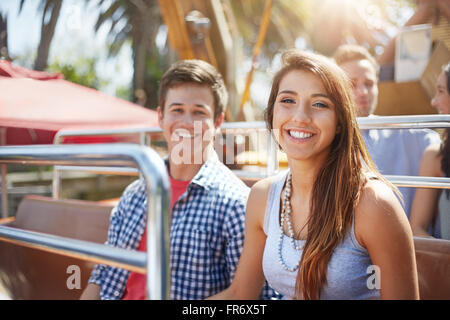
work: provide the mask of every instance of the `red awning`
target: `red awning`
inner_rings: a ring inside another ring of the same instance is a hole
[[[0,136],[2,145],[47,144],[51,144],[56,133],[61,130],[116,129],[129,128],[144,128],[153,127],[158,125],[156,112],[124,100],[110,96],[96,90],[64,80],[62,75],[35,71],[16,66],[5,60],[0,60]],[[78,137],[64,140],[71,143],[109,142],[120,141],[115,137]]]

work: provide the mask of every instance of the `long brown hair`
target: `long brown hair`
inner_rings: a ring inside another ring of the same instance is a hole
[[[440,150],[440,155],[442,156],[441,167],[441,168],[443,172],[446,177],[450,177],[450,128],[447,128],[444,133],[443,140]],[[447,93],[450,94],[450,63],[449,63],[443,67],[443,71],[446,79],[446,85]],[[446,190],[446,195],[448,199],[450,196],[450,190]]]
[[[308,233],[298,271],[295,289],[296,298],[313,299],[319,299],[322,286],[326,284],[327,267],[332,254],[337,245],[343,240],[352,220],[354,210],[365,182],[365,171],[370,171],[385,181],[378,173],[371,159],[365,146],[356,121],[356,111],[352,97],[350,83],[343,71],[329,59],[319,55],[292,50],[288,50],[282,56],[283,68],[275,75],[267,107],[265,111],[265,119],[269,130],[273,129],[274,106],[279,89],[280,82],[287,73],[293,70],[301,70],[311,72],[320,78],[328,95],[331,99],[335,106],[339,130],[332,142],[330,152],[314,183],[311,201],[310,214],[307,222],[308,228]]]

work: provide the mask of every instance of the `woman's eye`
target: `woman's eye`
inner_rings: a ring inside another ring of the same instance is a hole
[[[281,102],[284,103],[295,103],[295,101],[293,99],[289,98],[285,98],[281,99]]]
[[[321,108],[328,108],[328,105],[324,103],[320,102],[315,102],[313,105],[313,106]]]
[[[203,115],[206,114],[202,111],[195,111],[194,114],[197,115]]]

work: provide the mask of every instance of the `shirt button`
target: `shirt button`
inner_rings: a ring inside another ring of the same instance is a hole
[[[115,291],[114,294],[115,296],[119,296],[120,293],[117,291]]]

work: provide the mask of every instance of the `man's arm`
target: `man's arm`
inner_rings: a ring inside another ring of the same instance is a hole
[[[89,283],[79,299],[120,299],[126,284],[126,280],[129,274],[129,271],[101,264],[96,264],[88,281]],[[134,212],[134,207],[130,206],[130,200],[139,190],[139,182],[137,181],[127,187],[122,195],[118,205],[112,210],[109,225],[107,242],[104,244],[115,247],[120,246],[119,236],[123,231],[125,216],[127,213]],[[135,249],[133,245],[139,242],[137,239],[130,239],[128,249]],[[101,295],[106,293],[106,297]]]
[[[230,275],[233,280],[229,288],[210,298],[213,299],[258,299],[265,280],[262,268],[262,259],[266,237],[262,227],[265,210],[265,205],[261,203],[267,198],[268,190],[268,184],[260,181],[259,183],[255,184],[251,190],[246,209],[245,220],[245,236],[243,235],[238,237],[234,236],[227,246],[227,262],[229,265]],[[239,246],[245,237],[245,242],[240,257],[236,258],[235,254],[231,254],[235,249],[231,248]],[[241,214],[240,210],[245,210],[245,205],[234,207]],[[232,221],[230,220],[224,224],[229,227]],[[230,228],[235,232],[238,230]],[[232,243],[238,239],[238,242]],[[240,264],[236,267],[237,262]]]
[[[415,236],[428,237],[432,237],[428,233],[428,229],[431,224],[436,209],[439,193],[437,189],[428,189],[418,188],[415,194],[412,206],[410,218],[410,222],[413,233]],[[420,165],[419,176],[432,176],[439,177],[443,175],[440,169],[440,154],[439,156],[440,145],[430,145],[425,151]]]

